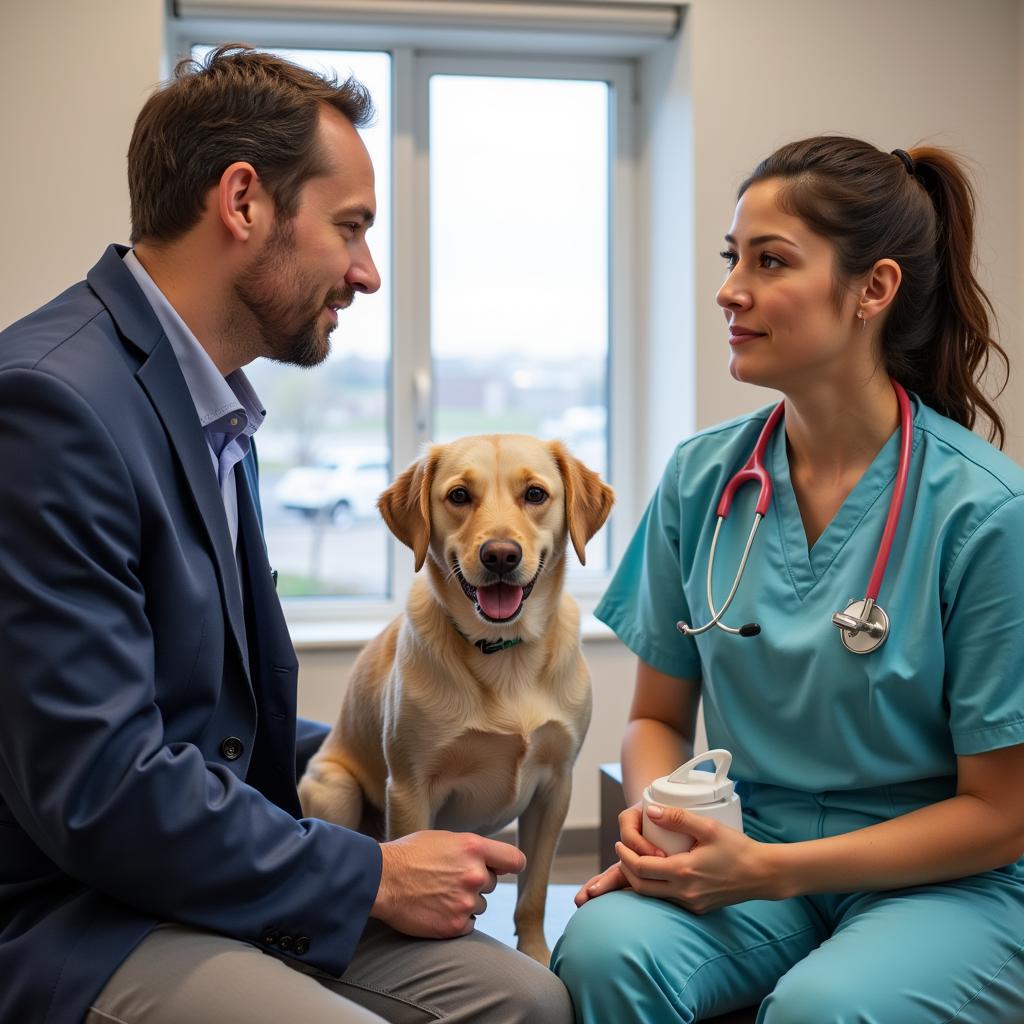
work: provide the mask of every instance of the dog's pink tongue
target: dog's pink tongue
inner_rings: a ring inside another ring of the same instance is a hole
[[[505,619],[510,617],[518,611],[523,599],[523,587],[502,583],[477,587],[477,600],[481,609],[490,619]]]

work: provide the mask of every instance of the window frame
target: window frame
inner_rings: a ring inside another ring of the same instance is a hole
[[[544,44],[529,50],[530,34],[494,32],[473,41],[481,52],[457,53],[439,47],[434,33],[424,33],[425,46],[395,45],[388,28],[351,27],[338,23],[197,19],[172,19],[167,30],[168,73],[178,59],[190,56],[191,47],[234,38],[261,48],[387,52],[391,57],[391,181],[377,183],[378,191],[389,189],[391,201],[391,266],[380,269],[391,276],[391,352],[389,364],[388,429],[392,477],[410,463],[430,439],[432,360],[430,346],[429,211],[429,76],[435,74],[603,80],[610,85],[608,253],[609,347],[607,360],[608,438],[608,476],[618,495],[609,527],[609,572],[568,578],[566,584],[586,615],[591,611],[621,557],[641,510],[636,500],[643,483],[637,333],[637,270],[642,240],[637,222],[637,160],[634,144],[639,102],[637,61],[631,57],[546,53]],[[282,601],[289,627],[304,646],[335,646],[362,641],[401,610],[414,577],[412,555],[390,534],[387,541],[386,597],[290,597]]]

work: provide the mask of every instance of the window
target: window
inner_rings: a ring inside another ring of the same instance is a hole
[[[429,97],[431,344],[434,372],[433,435],[440,442],[470,433],[515,432],[562,438],[577,456],[603,474],[607,474],[608,376],[608,83],[528,77],[493,77],[432,73],[428,67]],[[592,568],[607,568],[607,543],[593,543]]]
[[[375,509],[376,495],[428,442],[481,432],[522,432],[564,439],[571,450],[623,492],[629,481],[630,422],[621,409],[630,389],[632,260],[629,137],[633,68],[625,61],[450,56],[402,48],[350,50],[303,47],[294,27],[287,34],[268,26],[204,36],[202,24],[181,23],[179,47],[199,57],[221,38],[244,38],[311,68],[355,75],[371,89],[379,115],[363,133],[377,173],[378,220],[369,237],[384,283],[377,296],[359,296],[338,323],[329,360],[313,372],[259,361],[246,368],[269,413],[257,439],[267,542],[290,619],[371,614],[402,600],[412,576],[412,556],[388,534]],[[614,520],[589,546],[585,570],[571,552],[570,589],[597,592],[616,556]],[[323,598],[346,599],[343,610]]]

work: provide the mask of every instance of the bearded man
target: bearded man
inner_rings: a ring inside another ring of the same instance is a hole
[[[522,870],[523,855],[514,847],[475,836],[426,831],[389,844],[302,815],[296,793],[296,661],[269,567],[259,520],[253,437],[265,414],[241,367],[260,357],[311,368],[325,359],[340,310],[381,284],[366,239],[375,214],[374,170],[357,130],[373,113],[370,99],[359,83],[328,80],[268,54],[228,45],[200,64],[186,60],[140,111],[128,154],[133,247],[110,246],[84,280],[0,335],[0,899],[0,1020],[54,1024],[122,1024],[418,1021],[569,1022],[572,1012],[562,984],[532,961],[472,930],[499,873]]]

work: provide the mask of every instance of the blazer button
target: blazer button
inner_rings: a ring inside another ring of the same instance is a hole
[[[220,746],[220,751],[223,757],[230,761],[238,759],[243,754],[244,746],[241,739],[233,736],[229,736],[223,740]]]
[[[294,946],[294,950],[295,954],[301,956],[308,952],[310,945],[310,938],[305,936],[301,936],[296,939]]]
[[[274,945],[277,943],[279,936],[278,930],[274,928],[267,928],[261,936],[261,941],[267,945]]]
[[[294,938],[289,934],[284,934],[280,936],[278,944],[282,951],[288,951],[293,946]]]

